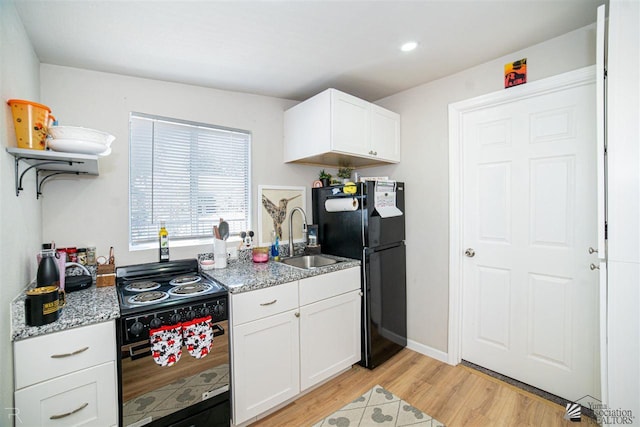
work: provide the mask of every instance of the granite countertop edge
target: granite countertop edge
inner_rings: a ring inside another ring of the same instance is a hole
[[[203,272],[206,276],[222,285],[232,294],[237,294],[270,287],[311,277],[360,266],[362,261],[347,258],[322,254],[323,256],[337,260],[336,264],[310,269],[303,269],[289,266],[280,262],[270,261],[264,264],[248,262],[229,263],[226,268],[218,270],[211,270]]]
[[[116,319],[120,316],[119,304],[115,286],[99,287],[94,285],[88,288],[66,294],[66,304],[57,320],[51,323],[41,326],[30,326],[26,324],[24,307],[25,293],[21,292],[11,303],[11,341],[14,342],[39,336],[104,322]],[[34,287],[36,283],[32,283],[24,289],[26,290]]]

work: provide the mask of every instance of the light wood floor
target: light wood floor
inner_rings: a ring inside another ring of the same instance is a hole
[[[595,421],[583,415],[581,424],[572,423],[563,419],[565,409],[561,406],[553,403],[462,365],[453,367],[410,350],[405,349],[390,360],[373,370],[356,366],[271,415],[256,422],[251,426],[310,426],[339,409],[377,384],[450,427],[461,426],[546,426],[596,426]]]

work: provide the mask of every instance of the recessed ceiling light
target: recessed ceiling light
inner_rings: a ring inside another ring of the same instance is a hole
[[[418,43],[414,41],[409,41],[411,42],[404,43],[401,47],[400,49],[404,52],[408,52],[413,50],[417,47]]]

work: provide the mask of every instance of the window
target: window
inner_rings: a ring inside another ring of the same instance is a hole
[[[249,158],[251,137],[250,132],[132,112],[130,116],[130,138],[129,177],[130,249],[144,249],[156,246],[160,221],[165,221],[172,242],[181,242],[185,245],[204,243],[212,238],[212,229],[223,217],[229,224],[231,236],[249,228],[250,164]]]

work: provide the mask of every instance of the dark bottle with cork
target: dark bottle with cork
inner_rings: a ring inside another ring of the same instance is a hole
[[[56,257],[56,252],[52,244],[43,244],[42,247],[41,256],[37,271],[36,287],[54,286],[59,286],[60,280],[58,264]]]

